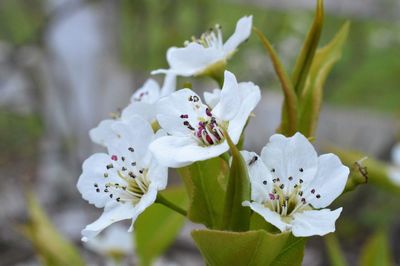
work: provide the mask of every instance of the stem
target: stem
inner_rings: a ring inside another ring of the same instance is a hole
[[[165,197],[160,194],[158,194],[155,202],[163,205],[180,214],[186,217],[187,215],[187,211],[186,211],[173,203],[165,198]]]
[[[229,152],[224,152],[226,153],[221,154],[219,157],[224,160],[227,164],[229,164],[230,158],[229,154],[227,153]]]

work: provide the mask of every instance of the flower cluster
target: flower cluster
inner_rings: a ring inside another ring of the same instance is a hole
[[[178,168],[227,154],[229,150],[228,137],[234,144],[238,144],[251,115],[261,98],[260,88],[251,82],[238,82],[234,74],[225,69],[227,60],[233,55],[239,45],[250,36],[252,25],[252,16],[239,19],[234,34],[223,44],[221,27],[217,25],[197,39],[185,43],[185,47],[181,48],[171,47],[166,54],[170,69],[154,70],[153,74],[162,73],[166,74],[162,88],[152,79],[147,80],[143,86],[134,93],[128,106],[111,119],[104,120],[95,128],[90,131],[92,141],[105,147],[108,152],[92,154],[83,164],[83,170],[78,182],[77,186],[84,199],[99,208],[104,208],[103,214],[82,231],[84,241],[94,237],[111,224],[129,218],[132,222],[129,231],[133,230],[135,220],[147,207],[156,202],[161,202],[159,192],[167,187],[168,168]],[[295,236],[323,235],[333,231],[335,222],[342,209],[331,211],[325,208],[342,193],[348,177],[349,171],[334,154],[327,154],[318,157],[312,145],[302,134],[298,133],[288,139],[282,135],[273,135],[260,156],[252,152],[242,151],[250,178],[251,190],[251,198],[242,203],[264,218],[268,222],[282,231],[292,231]],[[197,76],[209,75],[218,81],[222,86],[204,94],[204,102],[194,90],[177,86],[176,76]]]

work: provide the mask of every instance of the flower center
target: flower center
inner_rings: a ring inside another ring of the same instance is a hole
[[[199,38],[192,37],[191,43],[190,41],[185,41],[184,45],[186,46],[193,42],[197,43],[201,45],[206,48],[210,48],[221,49],[223,48],[222,31],[221,32],[222,27],[218,24],[217,24],[212,28],[211,28],[206,32],[202,34]]]

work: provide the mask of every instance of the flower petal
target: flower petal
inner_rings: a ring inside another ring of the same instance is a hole
[[[239,92],[238,85],[236,78],[233,73],[228,71],[224,71],[224,82],[223,87],[221,91],[220,101],[218,103],[212,111],[213,115],[223,120],[228,121],[234,118],[238,112],[241,101]]]
[[[152,79],[148,79],[141,88],[140,88],[133,94],[131,98],[131,102],[136,102],[155,103],[160,97],[160,88],[157,82],[156,81]]]
[[[203,147],[204,146],[199,146],[198,142],[193,138],[189,136],[186,137],[182,136],[166,136],[158,139],[151,143],[150,148],[151,151],[157,160],[163,165],[170,167],[177,168],[185,166],[190,164],[196,161],[200,161],[216,157],[227,151],[229,148],[225,140],[221,144]]]
[[[315,174],[317,168],[318,160],[317,154],[311,143],[300,133],[297,133],[293,136],[288,138],[282,135],[278,134],[271,136],[270,141],[262,150],[261,157],[268,168],[272,171],[275,178],[279,178],[281,182],[286,186],[293,187],[290,185],[297,183],[301,178],[305,185],[311,181]]]
[[[110,225],[121,220],[129,219],[136,213],[134,206],[130,204],[125,204],[114,202],[110,202],[105,208],[103,214],[94,222],[86,226],[82,231],[82,241],[86,242],[89,239],[94,237],[100,233],[104,229]]]
[[[156,109],[155,104],[152,104],[144,102],[132,102],[126,107],[122,110],[121,117],[122,120],[126,120],[135,115],[138,115],[142,117],[146,120],[151,123],[152,122],[156,119]]]
[[[268,196],[271,191],[273,187],[272,176],[261,159],[256,153],[252,152],[244,151],[240,151],[245,161],[247,166],[251,184],[251,200],[261,203],[268,199]]]
[[[245,126],[251,113],[259,102],[261,98],[261,93],[259,87],[250,82],[243,82],[239,84],[238,90],[240,94],[240,99],[241,97],[239,108],[238,106],[238,111],[235,117],[229,122],[228,131],[229,134],[235,144],[239,141],[240,137]]]
[[[246,201],[242,203],[243,206],[247,206],[251,208],[252,210],[260,215],[268,222],[276,227],[282,232],[284,232],[290,230],[291,226],[291,225],[286,223],[281,220],[281,216],[277,213],[272,211],[261,204],[256,202],[252,202]]]
[[[205,102],[209,107],[213,109],[218,103],[220,101],[221,93],[221,89],[215,89],[211,92],[204,92],[204,98]]]
[[[234,51],[241,43],[248,39],[251,33],[252,27],[252,16],[247,16],[243,17],[237,22],[235,31],[233,35],[225,42],[224,46],[224,50],[226,53],[230,53]]]
[[[194,75],[199,74],[205,70],[208,66],[217,62],[224,59],[224,52],[220,50],[210,47],[206,48],[201,45],[193,42],[182,48],[173,47],[169,48],[167,52],[167,60],[171,69],[166,70],[162,69],[156,70],[151,72],[152,74],[165,73],[169,72],[177,75],[184,76],[190,76]]]
[[[318,159],[318,168],[314,178],[312,180],[303,191],[304,191],[304,196],[311,205],[316,208],[323,208],[331,204],[343,191],[345,187],[348,178],[349,172],[349,168],[343,165],[339,158],[333,154],[323,154]],[[310,191],[313,190],[313,193]]]
[[[160,96],[163,97],[170,95],[172,93],[176,90],[176,74],[171,73],[167,73],[164,79],[164,82],[162,87]]]
[[[117,121],[112,119],[111,119],[108,119],[101,121],[98,126],[94,128],[89,131],[89,135],[92,141],[103,146],[106,146],[107,141],[111,140],[117,137],[117,136],[112,130],[112,125]]]
[[[400,143],[399,143],[395,145],[392,149],[391,155],[393,163],[398,166],[400,166]]]
[[[297,237],[306,237],[314,235],[318,235],[322,236],[335,231],[335,223],[340,215],[342,208],[339,208],[334,211],[328,209],[316,210],[305,211],[301,213],[296,213],[293,215],[292,228],[293,235]]]

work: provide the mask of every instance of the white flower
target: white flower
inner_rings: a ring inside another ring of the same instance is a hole
[[[106,119],[100,122],[98,126],[90,130],[89,134],[93,142],[101,145],[106,146],[107,142],[119,137],[112,131],[112,126],[116,121],[129,119],[133,115],[139,115],[143,117],[151,123],[151,122],[155,121],[156,115],[156,105],[158,100],[162,97],[170,95],[176,88],[176,76],[173,74],[167,74],[164,81],[162,89],[154,79],[148,79],[141,88],[138,89],[132,96],[130,100],[130,104],[125,108],[122,111],[120,116],[115,117],[115,119]]]
[[[241,18],[237,23],[234,34],[224,43],[222,37],[221,27],[218,25],[213,29],[203,34],[199,39],[195,39],[191,42],[186,42],[183,48],[172,47],[167,50],[167,60],[171,69],[161,69],[153,71],[152,74],[163,73],[174,73],[181,76],[190,76],[203,74],[220,64],[225,65],[226,61],[231,57],[241,43],[248,39],[251,33],[252,25],[252,16],[247,16]]]
[[[388,169],[388,175],[390,180],[395,184],[399,186],[400,186],[400,143],[398,143],[392,148],[391,152],[391,156],[392,162],[394,165],[395,166],[389,166]]]
[[[134,247],[132,234],[127,233],[125,228],[118,224],[112,226],[103,233],[93,238],[86,242],[85,241],[85,246],[89,249],[101,255],[106,256],[127,256],[134,253],[133,252]]]
[[[155,136],[150,124],[142,118],[138,116],[133,116],[127,120],[123,120],[116,122],[112,125],[112,130],[120,136],[107,143],[108,154],[104,153],[97,153],[88,158],[83,164],[83,171],[78,182],[77,187],[85,200],[99,208],[104,208],[104,212],[99,219],[89,225],[82,231],[83,241],[95,236],[106,227],[115,222],[126,219],[132,219],[132,225],[130,231],[137,216],[141,213],[156,200],[157,192],[165,188],[167,183],[167,168],[159,165],[152,157],[148,149],[149,144],[163,133],[159,131]]]
[[[260,156],[252,152],[242,151],[242,155],[247,162],[251,184],[251,202],[245,201],[243,205],[248,206],[254,211],[259,214],[267,221],[282,231],[292,231],[293,235],[299,237],[317,235],[323,235],[335,231],[335,222],[341,213],[342,207],[332,211],[324,208],[331,204],[343,191],[349,174],[349,169],[341,163],[340,159],[335,154],[325,154],[318,157],[317,153],[309,141],[301,133],[296,133],[293,137],[287,138],[277,133],[271,137],[269,142],[263,149]]]
[[[220,99],[213,109],[202,103],[198,95],[191,90],[187,89],[182,89],[159,101],[157,118],[160,126],[171,135],[162,137],[156,140],[150,145],[150,149],[160,163],[170,167],[181,167],[190,164],[194,162],[216,157],[227,151],[229,148],[224,135],[224,130],[226,130],[234,143],[238,142],[241,134],[250,114],[260,99],[260,91],[259,87],[250,82],[237,83],[235,76],[230,71],[225,71],[225,78],[223,88],[220,93]]]
[[[392,149],[391,153],[392,161],[395,165],[400,166],[400,143],[397,143]]]

